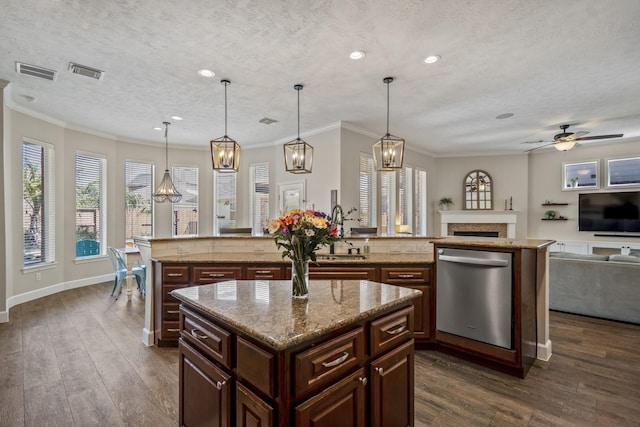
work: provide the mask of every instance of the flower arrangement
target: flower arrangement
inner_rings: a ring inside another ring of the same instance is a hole
[[[273,234],[275,243],[278,249],[283,249],[282,258],[288,257],[292,262],[293,296],[305,296],[307,292],[308,268],[307,261],[316,261],[316,252],[320,247],[331,244],[340,240],[337,227],[325,213],[312,210],[292,210],[285,215],[269,222],[269,232]],[[306,271],[307,278],[303,277]]]

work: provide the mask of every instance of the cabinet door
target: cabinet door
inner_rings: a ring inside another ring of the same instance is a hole
[[[275,427],[274,420],[275,416],[273,408],[238,382],[236,393],[236,427]]]
[[[180,338],[179,343],[179,371],[180,385],[179,425],[188,427],[197,426],[230,427],[231,399],[232,378],[200,354]]]
[[[414,360],[413,339],[402,346],[379,358],[371,363],[371,409],[371,427],[383,427],[414,426]]]
[[[422,291],[422,296],[413,300],[414,310],[414,320],[413,337],[418,341],[427,341],[431,338],[430,307],[430,303],[431,299],[430,294],[430,286],[405,285],[404,287]]]
[[[366,383],[365,370],[361,368],[353,374],[335,384],[304,402],[295,408],[295,427],[330,427],[343,426],[364,427],[366,423],[365,402],[366,395],[365,390]]]

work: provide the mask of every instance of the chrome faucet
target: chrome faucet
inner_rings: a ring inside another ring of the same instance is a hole
[[[338,235],[340,239],[344,237],[343,223],[344,221],[344,214],[342,208],[338,203],[333,208],[331,214],[331,222],[339,227]],[[335,252],[334,244],[330,244],[330,254],[334,254]]]

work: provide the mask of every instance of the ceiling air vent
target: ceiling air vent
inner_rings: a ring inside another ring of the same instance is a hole
[[[259,122],[260,123],[267,125],[274,124],[272,123],[277,123],[278,121],[274,119],[271,119],[267,117],[260,119]]]
[[[51,81],[55,80],[57,75],[57,71],[52,70],[37,66],[23,63],[19,62],[16,62],[16,72],[23,75],[27,75]]]
[[[104,71],[71,62],[69,65],[69,69],[72,73],[81,75],[95,79],[99,80],[104,76]]]

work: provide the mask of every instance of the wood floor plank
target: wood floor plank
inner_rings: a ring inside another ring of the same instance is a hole
[[[34,386],[24,389],[25,399],[25,418],[24,425],[28,427],[57,426],[70,426],[74,424],[67,396],[61,379]]]

